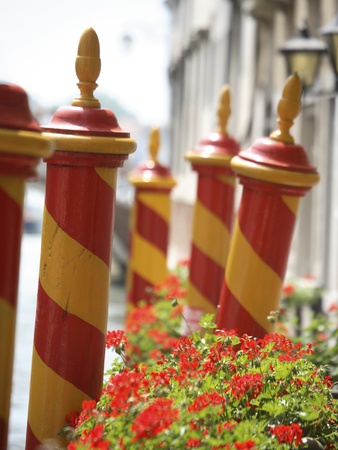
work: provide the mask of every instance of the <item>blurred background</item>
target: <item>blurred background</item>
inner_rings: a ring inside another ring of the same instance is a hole
[[[115,309],[110,325],[116,328],[123,320],[124,276],[127,258],[129,210],[133,199],[133,190],[127,179],[128,173],[148,156],[148,140],[151,126],[159,126],[161,135],[159,159],[162,164],[169,166],[178,183],[172,192],[172,215],[169,248],[169,265],[190,256],[190,237],[193,207],[196,193],[196,175],[183,155],[214,130],[217,121],[216,112],[219,95],[224,84],[230,84],[232,112],[227,129],[244,150],[260,137],[269,135],[277,126],[276,108],[288,74],[297,71],[303,82],[302,110],[291,131],[297,143],[304,147],[312,164],[318,169],[322,181],[302,200],[289,260],[287,276],[302,276],[310,274],[325,288],[326,302],[337,299],[338,283],[338,113],[337,90],[338,0],[175,0],[64,0],[46,2],[42,0],[5,0],[0,17],[0,80],[20,85],[29,95],[31,108],[40,124],[45,126],[60,106],[69,105],[78,92],[76,85],[75,60],[79,38],[86,28],[93,27],[100,40],[102,69],[95,94],[103,107],[114,111],[122,128],[129,132],[139,147],[118,172],[117,201],[112,278],[112,295],[119,304],[119,310]],[[42,162],[37,181],[28,183],[25,210],[25,231],[23,240],[18,313],[18,333],[10,443],[10,449],[21,449],[26,417],[26,388],[29,376],[37,281],[45,167]],[[238,185],[236,199],[237,206],[242,188]]]

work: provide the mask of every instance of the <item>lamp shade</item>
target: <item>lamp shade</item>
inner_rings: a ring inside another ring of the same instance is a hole
[[[338,13],[328,24],[319,29],[319,33],[325,38],[327,45],[329,55],[336,77],[338,73]]]
[[[288,74],[298,73],[299,77],[301,78],[304,88],[308,88],[312,86],[318,71],[320,59],[323,53],[327,51],[325,44],[320,40],[310,36],[307,25],[305,25],[299,29],[298,35],[287,41],[279,51],[285,56],[287,65]]]

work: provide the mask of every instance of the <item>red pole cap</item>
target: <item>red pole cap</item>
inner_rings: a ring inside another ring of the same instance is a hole
[[[169,189],[173,188],[176,184],[176,182],[172,176],[170,170],[159,162],[157,157],[160,145],[160,135],[158,127],[153,127],[150,134],[149,141],[149,151],[150,155],[149,159],[139,165],[128,177],[130,182],[136,187],[145,187]]]
[[[0,128],[19,130],[24,130],[36,132],[41,132],[40,127],[31,112],[27,94],[20,86],[9,83],[0,83]]]
[[[236,140],[229,136],[226,128],[231,111],[230,102],[230,89],[228,85],[225,85],[222,89],[217,110],[218,120],[218,126],[216,131],[215,131],[207,138],[202,139],[194,149],[185,155],[185,159],[189,161],[194,165],[213,165],[230,167],[230,162],[233,157],[238,154],[240,149],[239,144]]]
[[[113,155],[121,155],[125,158],[136,149],[136,142],[130,138],[130,133],[122,130],[114,113],[106,109],[102,109],[99,101],[95,98],[93,93],[97,86],[96,81],[101,71],[100,46],[97,34],[91,27],[82,32],[78,47],[78,53],[75,64],[76,72],[79,80],[77,84],[81,94],[73,100],[72,105],[59,108],[48,125],[42,127],[46,134],[52,137],[55,142],[55,148],[59,151]]]
[[[231,162],[232,169],[241,177],[245,177],[285,186],[293,189],[296,188],[295,193],[307,190],[319,182],[319,175],[315,167],[309,163],[307,155],[303,147],[299,145],[294,144],[294,140],[289,131],[293,124],[295,117],[299,114],[301,107],[302,84],[298,75],[294,74],[288,78],[285,85],[282,93],[282,97],[278,104],[277,112],[279,117],[277,121],[279,125],[278,129],[271,133],[269,138],[265,137],[258,140],[248,149],[239,153]]]
[[[8,83],[0,83],[0,162],[1,174],[21,176],[25,178],[32,178],[36,176],[35,170],[41,158],[49,156],[52,151],[52,144],[51,140],[43,136],[39,125],[33,116],[29,107],[28,97],[25,91],[20,87],[14,84]]]

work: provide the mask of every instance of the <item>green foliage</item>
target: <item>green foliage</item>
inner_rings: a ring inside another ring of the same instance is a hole
[[[317,438],[328,450],[338,443],[338,402],[332,398],[329,381],[325,376],[325,371],[311,363],[308,358],[312,350],[293,343],[282,334],[271,334],[259,340],[246,336],[241,337],[231,332],[220,330],[213,332],[195,333],[191,336],[178,339],[170,352],[159,361],[127,366],[121,362],[115,364],[114,370],[105,384],[102,396],[98,402],[86,403],[80,416],[68,430],[70,439],[69,450],[81,448],[138,449],[183,449],[188,448],[211,449],[256,449],[260,450],[306,448],[304,437]],[[206,330],[213,330],[213,317],[205,316],[202,322]]]
[[[280,312],[270,320],[276,324],[276,330],[281,331],[290,336],[294,342],[303,345],[311,343],[313,350],[313,354],[309,355],[309,360],[319,367],[324,366],[334,382],[338,383],[338,304],[332,304],[327,312],[321,311],[321,296],[324,290],[318,285],[312,277],[295,279],[292,283],[286,284],[283,289]],[[306,325],[301,320],[301,309],[305,307],[317,307],[318,311],[309,310],[309,315]]]
[[[280,312],[271,314],[271,320],[279,332],[269,334],[263,339],[241,336],[225,330],[216,330],[213,313],[203,316],[200,321],[202,331],[193,333],[188,337],[181,337],[182,307],[185,301],[188,271],[184,263],[153,289],[154,302],[147,304],[143,302],[129,312],[124,333],[116,330],[107,334],[107,342],[119,355],[107,375],[102,395],[98,402],[84,402],[80,417],[74,415],[62,432],[69,434],[69,450],[94,448],[107,449],[183,449],[195,448],[207,450],[227,449],[260,450],[306,448],[311,439],[317,439],[326,450],[334,449],[338,440],[338,404],[331,394],[332,381],[326,376],[330,373],[336,380],[338,361],[338,307],[333,306],[328,313],[313,314],[308,325],[300,327],[295,310],[310,304],[315,305],[322,293],[311,278],[286,286]],[[302,330],[297,337],[292,334],[291,328]]]

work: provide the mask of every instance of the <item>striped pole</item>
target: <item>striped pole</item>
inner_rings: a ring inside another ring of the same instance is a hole
[[[81,95],[72,102],[72,106],[60,108],[55,114],[50,124],[44,128],[45,134],[54,140],[56,149],[54,155],[47,160],[46,187],[38,293],[29,404],[26,449],[32,450],[49,439],[55,439],[55,445],[65,446],[64,439],[57,434],[65,423],[65,416],[73,411],[80,411],[82,401],[86,399],[98,399],[102,389],[109,292],[117,169],[137,146],[127,132],[121,130],[115,116],[111,111],[100,108],[100,104],[93,94],[100,71],[99,42],[95,31],[89,27],[82,35],[79,44],[76,68]]]
[[[42,158],[50,154],[52,146],[50,140],[42,136],[40,128],[33,118],[30,111],[27,94],[21,87],[11,84],[1,83],[0,88],[0,204],[1,208],[0,233],[0,449],[5,450],[7,446],[13,366],[17,304],[17,300],[21,244],[25,180],[36,177],[35,168]]]
[[[217,324],[218,328],[235,329],[241,334],[245,333],[259,338],[271,331],[271,326],[267,318],[271,311],[278,310],[282,287],[300,198],[320,180],[316,168],[309,164],[304,148],[295,144],[289,130],[300,110],[300,101],[302,88],[299,76],[295,74],[288,79],[284,87],[282,98],[278,104],[279,128],[267,138],[258,139],[248,150],[240,152],[232,161],[231,166],[238,175],[243,187],[242,197],[233,233],[221,296]]]
[[[186,335],[199,329],[199,320],[203,314],[216,312],[223,281],[230,240],[233,218],[235,186],[235,175],[230,166],[230,161],[239,151],[239,144],[228,135],[226,128],[230,113],[230,89],[225,85],[221,91],[218,108],[218,129],[209,138],[202,140],[194,150],[186,154],[185,158],[192,163],[192,168],[198,173],[197,196],[194,210],[187,305],[184,306],[184,315],[191,330],[187,328],[181,331]]]
[[[160,144],[160,137],[158,128],[153,128],[151,132],[149,142],[150,158],[134,170],[129,176],[129,181],[135,188],[135,198],[131,213],[130,232],[130,258],[127,277],[127,301],[129,306],[135,305],[141,300],[149,301],[151,296],[149,289],[157,283],[163,281],[168,272],[167,265],[167,252],[169,232],[170,212],[170,192],[176,183],[169,170],[158,162],[157,156]]]

